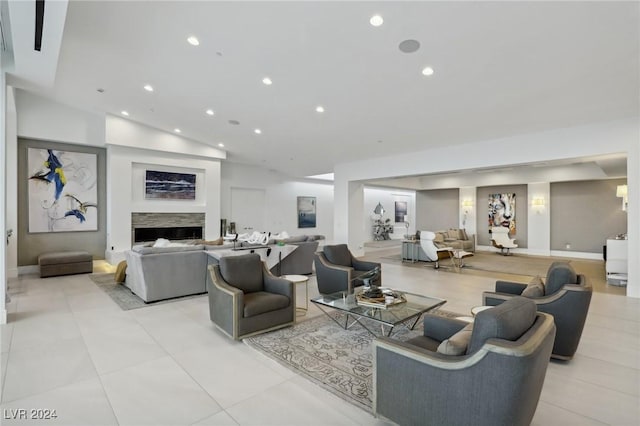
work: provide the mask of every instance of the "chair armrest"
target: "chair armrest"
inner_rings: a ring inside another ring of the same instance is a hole
[[[220,274],[218,265],[211,265],[208,267],[211,277],[211,285],[208,290],[209,294],[209,300],[210,318],[212,322],[233,338],[237,339],[237,319],[243,316],[244,300],[244,293],[239,289],[232,286],[224,280]]]
[[[483,305],[488,306],[496,306],[518,295],[516,295],[509,293],[487,292],[483,292],[482,297]]]
[[[424,330],[424,336],[431,338],[440,342],[447,339],[459,331],[466,326],[468,322],[452,318],[448,318],[438,315],[426,313],[423,320]]]
[[[283,278],[277,277],[273,275],[265,269],[263,271],[263,276],[264,288],[266,292],[271,293],[278,294],[289,297],[289,298],[293,298],[293,286],[294,286],[292,282]]]
[[[500,293],[506,293],[516,295],[521,295],[526,288],[528,284],[513,282],[498,280],[495,286],[495,292]]]
[[[381,264],[376,262],[372,262],[360,260],[356,258],[352,258],[352,264],[353,268],[360,271],[365,270],[371,270],[377,267],[380,268]]]

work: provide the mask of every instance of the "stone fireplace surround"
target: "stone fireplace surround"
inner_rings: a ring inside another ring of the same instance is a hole
[[[205,233],[205,213],[147,213],[133,212],[131,215],[131,240],[134,244],[146,241],[152,241],[161,237],[173,236],[177,239],[202,238]]]

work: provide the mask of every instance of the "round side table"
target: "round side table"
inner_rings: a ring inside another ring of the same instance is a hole
[[[281,277],[288,280],[293,282],[295,286],[296,285],[301,283],[305,283],[304,289],[305,287],[305,307],[296,307],[296,312],[297,316],[303,316],[307,314],[308,308],[308,287],[309,277],[302,275],[282,275]]]

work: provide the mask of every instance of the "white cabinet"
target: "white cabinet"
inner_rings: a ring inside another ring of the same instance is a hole
[[[627,285],[628,260],[628,249],[627,251],[628,241],[623,239],[607,239],[607,256],[606,265],[607,283],[614,285]]]

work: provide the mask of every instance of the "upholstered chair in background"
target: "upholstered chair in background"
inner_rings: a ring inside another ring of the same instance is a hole
[[[380,269],[381,263],[363,261],[355,258],[349,250],[346,244],[324,246],[322,252],[315,253],[315,266],[317,277],[318,289],[321,294],[329,294],[340,291],[346,291],[351,294],[354,288],[364,284],[358,277],[376,268]],[[370,282],[374,285],[381,286],[381,273]]]
[[[494,306],[520,295],[530,298],[535,304],[538,311],[550,314],[554,317],[557,329],[557,334],[553,350],[553,357],[558,359],[567,360],[571,359],[577,350],[588,312],[592,295],[592,287],[587,284],[586,276],[576,273],[569,263],[563,262],[554,262],[549,268],[544,282],[538,277],[532,281],[529,285],[525,284],[505,281],[496,281],[495,292],[483,292],[483,305]]]
[[[473,324],[432,314],[424,314],[424,335],[404,342],[385,337],[375,339],[373,348],[375,370],[373,381],[375,414],[401,425],[473,425],[508,426],[529,425],[536,410],[550,357],[555,333],[554,321],[550,315],[538,312],[531,300],[519,296],[499,306],[478,313]]]
[[[295,322],[295,286],[292,282],[285,279],[276,277],[269,272],[258,254],[221,257],[219,265],[210,265],[209,269],[212,281],[209,287],[209,304],[211,321],[226,334],[237,340],[256,334],[290,325]]]

